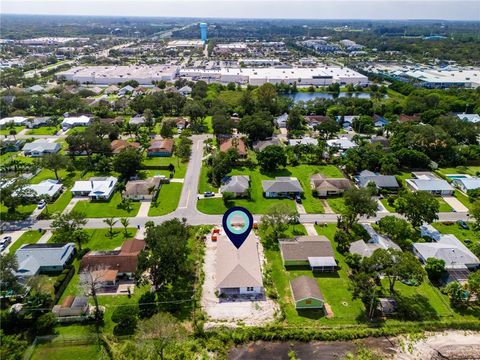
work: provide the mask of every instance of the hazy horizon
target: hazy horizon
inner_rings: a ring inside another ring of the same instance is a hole
[[[257,1],[219,0],[140,0],[136,1],[116,0],[3,0],[1,4],[0,13],[6,15],[50,15],[107,16],[164,17],[203,18],[265,19],[332,20],[449,20],[480,21],[480,1],[474,0],[391,0],[288,0],[263,0]]]

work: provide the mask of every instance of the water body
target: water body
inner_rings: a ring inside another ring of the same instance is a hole
[[[298,92],[293,94],[285,94],[284,96],[291,98],[296,103],[300,101],[306,102],[312,100],[319,98],[324,99],[349,98],[353,98],[370,99],[370,93],[366,92],[352,92],[354,93],[340,92],[338,95],[336,94],[320,92]]]

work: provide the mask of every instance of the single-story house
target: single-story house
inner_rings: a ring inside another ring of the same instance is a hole
[[[358,146],[346,137],[339,137],[341,138],[327,140],[327,146],[333,148],[337,148],[342,151],[345,151],[349,149]]]
[[[289,144],[290,146],[303,145],[318,145],[318,140],[307,136],[299,139],[291,139],[289,140]]]
[[[183,117],[178,117],[174,119],[176,126],[178,130],[182,130],[186,128],[187,127],[189,123],[188,124],[188,119],[187,119]]]
[[[315,192],[317,196],[322,197],[333,195],[337,195],[341,194],[352,186],[349,180],[344,178],[326,178],[319,174],[314,174],[310,179],[312,188]]]
[[[317,282],[314,278],[304,275],[296,278],[290,281],[290,285],[295,306],[296,309],[324,309],[324,298],[320,290]]]
[[[33,93],[41,92],[45,91],[45,88],[37,84],[38,85],[34,85],[26,89],[26,92]]]
[[[109,200],[113,194],[116,185],[118,181],[118,179],[114,177],[111,176],[107,177],[93,177],[86,181],[83,180],[75,182],[71,190],[73,196],[88,196],[92,200]]]
[[[144,116],[140,115],[137,114],[137,115],[133,117],[129,120],[129,124],[134,125],[142,125],[144,124],[146,120]]]
[[[25,140],[21,139],[4,139],[6,140],[1,140],[0,145],[0,153],[2,154],[8,152],[15,152],[20,151],[20,149],[24,146],[25,142]]]
[[[132,278],[137,268],[138,258],[139,253],[145,248],[145,240],[131,239],[125,241],[119,250],[115,250],[101,251],[97,250],[88,252],[82,259],[80,263],[80,270],[93,269],[96,271],[101,271],[102,282],[106,285],[111,285],[115,286],[116,282],[119,277],[125,277]]]
[[[407,185],[414,191],[425,191],[429,192],[434,195],[452,195],[454,188],[445,180],[438,178],[432,174],[427,172],[428,173],[412,173],[416,177],[412,179],[406,179]]]
[[[140,143],[136,142],[130,142],[126,140],[119,139],[111,141],[111,145],[112,153],[117,154],[121,152],[123,150],[127,148],[133,148],[137,149],[140,148]]]
[[[259,295],[264,293],[262,270],[261,272],[260,260],[257,248],[257,239],[254,233],[250,233],[240,248],[236,248],[226,235],[222,234],[218,236],[216,254],[216,268],[215,273],[216,287],[219,294],[232,295]]]
[[[480,260],[455,236],[451,234],[441,235],[440,239],[436,242],[416,243],[413,244],[413,253],[425,264],[428,258],[434,258],[444,260],[446,269],[470,269],[472,270],[478,268],[480,264]]]
[[[460,113],[456,114],[459,119],[470,122],[475,123],[480,122],[480,115],[474,113],[470,114],[463,113]]]
[[[156,195],[159,190],[161,181],[161,177],[154,177],[156,176],[143,180],[138,180],[128,181],[122,194],[123,199],[140,200],[152,200]]]
[[[348,130],[348,131],[352,130],[352,122],[360,117],[357,115],[345,115],[343,116],[336,116],[336,121],[341,124],[342,124],[343,129]]]
[[[303,189],[300,183],[297,178],[293,177],[276,177],[275,180],[262,180],[262,184],[263,190],[265,197],[270,198],[284,197],[295,196],[299,196],[303,195]]]
[[[372,144],[380,144],[384,150],[389,149],[390,147],[390,140],[383,136],[375,136],[369,139]]]
[[[378,244],[374,243],[367,243],[363,240],[358,240],[353,242],[352,242],[349,247],[349,252],[352,254],[357,254],[361,256],[362,257],[369,257],[373,254],[375,250],[379,249],[382,247]]]
[[[53,141],[53,139],[38,139],[31,142],[27,143],[23,146],[22,150],[25,156],[39,157],[43,156],[47,154],[58,153],[61,149],[61,144]]]
[[[25,279],[42,273],[53,272],[58,272],[63,270],[65,266],[73,256],[75,251],[75,243],[59,244],[39,244],[27,244],[20,247],[15,254],[18,264],[18,270],[15,275],[21,279]]]
[[[377,233],[370,224],[360,224],[368,234],[370,238],[367,243],[363,240],[354,241],[350,245],[349,249],[350,253],[359,255],[363,257],[370,257],[376,249],[382,249],[386,250],[391,249],[401,251],[401,249],[397,244],[387,237],[384,236]]]
[[[252,148],[256,151],[260,151],[264,150],[267,146],[273,145],[278,146],[282,146],[283,144],[280,139],[276,138],[278,137],[273,137],[272,139],[260,140],[253,143]]]
[[[50,117],[35,117],[37,118],[29,119],[26,123],[26,127],[30,129],[37,128],[43,126],[47,126],[49,125]]]
[[[440,240],[440,239],[442,235],[436,228],[429,224],[425,223],[420,226],[420,232],[422,237],[428,237],[436,241]]]
[[[2,127],[9,124],[14,124],[15,126],[19,126],[26,125],[28,118],[21,116],[16,116],[12,117],[8,117],[0,119],[0,127]]]
[[[221,152],[226,152],[231,149],[233,148],[237,150],[240,157],[245,158],[248,154],[245,142],[241,138],[235,137],[230,137],[220,142],[219,148]]]
[[[192,90],[192,88],[188,86],[185,86],[181,88],[178,91],[178,93],[182,95],[182,96],[186,96],[191,94]]]
[[[105,89],[104,93],[107,94],[112,94],[118,92],[119,90],[118,86],[117,86],[113,84],[109,86]]]
[[[288,118],[288,114],[286,113],[285,113],[275,118],[274,123],[280,128],[286,128],[286,126]]]
[[[456,178],[452,180],[452,183],[463,192],[467,193],[468,190],[474,190],[480,188],[480,178],[474,177],[470,177],[468,178]]]
[[[81,116],[69,117],[64,118],[64,119],[61,124],[63,130],[66,130],[74,127],[81,126],[87,126],[91,124],[92,119],[90,116],[82,115]]]
[[[62,190],[62,186],[58,180],[47,179],[37,184],[33,184],[27,185],[23,188],[32,190],[36,195],[36,197],[48,197],[49,200],[52,200],[58,197]]]
[[[370,182],[374,182],[378,189],[387,189],[394,190],[400,187],[395,176],[391,175],[383,175],[377,174],[367,170],[363,170],[355,179],[356,182],[359,187],[367,187]]]
[[[304,119],[306,124],[308,128],[312,129],[316,126],[324,122],[326,122],[330,120],[331,119],[327,116],[321,115],[308,115],[303,117],[305,118]]]
[[[152,140],[150,145],[148,149],[147,150],[147,156],[150,157],[168,157],[172,156],[173,152],[174,140],[172,139],[165,139],[161,140]]]
[[[52,312],[55,316],[59,318],[63,318],[75,316],[81,316],[88,315],[89,309],[88,298],[83,296],[76,296],[68,295],[65,299],[61,305],[55,305],[52,310]]]
[[[333,249],[330,240],[324,236],[299,236],[292,240],[283,240],[279,242],[281,254],[284,266],[309,266],[314,271],[335,271],[337,267]]]
[[[127,85],[125,86],[119,90],[118,89],[118,94],[119,96],[123,96],[127,94],[127,93],[131,93],[136,89],[129,85]]]
[[[378,115],[379,114],[374,114],[373,119],[374,127],[378,128],[382,128],[387,125],[388,125],[389,121],[382,116]]]
[[[220,188],[221,193],[230,192],[228,193],[233,193],[235,197],[243,197],[248,196],[249,192],[250,182],[250,177],[246,175],[241,175],[237,176],[228,176],[222,179],[222,185]]]

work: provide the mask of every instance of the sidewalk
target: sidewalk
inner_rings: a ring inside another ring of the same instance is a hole
[[[38,241],[37,244],[43,244],[47,243],[52,236],[54,234],[49,230],[47,230]]]

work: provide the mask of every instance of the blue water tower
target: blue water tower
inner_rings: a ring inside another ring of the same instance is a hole
[[[205,42],[207,41],[207,27],[208,27],[207,23],[200,23],[199,26],[200,26],[200,30],[201,40]]]

